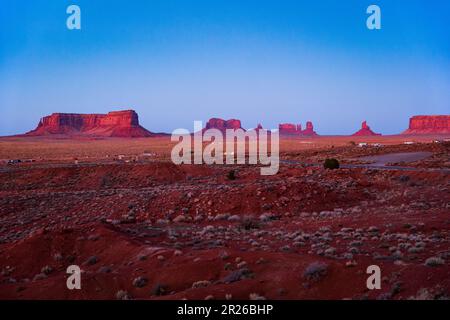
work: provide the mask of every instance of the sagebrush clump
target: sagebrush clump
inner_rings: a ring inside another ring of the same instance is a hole
[[[335,169],[339,169],[340,165],[338,160],[334,158],[329,158],[331,159],[326,159],[324,162],[324,168],[333,170]]]
[[[227,174],[227,178],[230,180],[235,180],[237,178],[236,173],[236,171],[234,170],[230,170]]]
[[[260,222],[253,217],[251,216],[244,216],[240,224],[240,228],[244,230],[249,230],[258,229],[261,227]]]
[[[303,276],[306,280],[313,281],[317,281],[319,280],[327,274],[328,270],[328,265],[324,263],[320,262],[313,262],[306,268],[303,274]]]

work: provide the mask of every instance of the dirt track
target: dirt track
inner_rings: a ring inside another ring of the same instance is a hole
[[[389,163],[406,162],[413,162],[422,160],[432,156],[433,152],[406,152],[402,153],[392,153],[381,155],[364,157],[360,158],[360,160],[372,162],[370,166],[379,167],[386,167]]]

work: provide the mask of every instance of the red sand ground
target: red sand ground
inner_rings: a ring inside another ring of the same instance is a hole
[[[358,168],[329,171],[317,166],[304,166],[294,162],[282,164],[276,176],[260,176],[258,168],[253,166],[174,166],[167,158],[171,145],[168,139],[160,138],[129,140],[100,140],[96,141],[19,138],[0,139],[0,159],[34,159],[35,162],[0,166],[0,299],[112,299],[128,297],[138,299],[245,299],[263,297],[270,299],[433,299],[450,297],[450,183],[448,171],[450,146],[444,143],[400,144],[411,137],[371,137],[386,147],[359,148],[350,143],[355,137],[324,137],[307,140],[282,140],[282,159],[318,163],[331,156],[349,164],[358,162],[357,157],[398,152],[432,152],[434,156],[417,162],[402,164],[415,168],[411,171]],[[73,263],[82,267],[82,291],[66,289],[66,268]],[[370,291],[366,287],[366,267],[373,264],[380,265],[382,273],[382,289]],[[236,180],[229,180],[227,176],[231,169],[236,170]],[[426,143],[437,137],[415,138]],[[312,277],[304,272],[313,265]],[[155,153],[151,156],[140,156],[144,151]]]

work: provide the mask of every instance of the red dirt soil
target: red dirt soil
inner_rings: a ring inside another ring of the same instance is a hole
[[[19,165],[1,165],[0,173],[0,299],[110,299],[123,298],[146,299],[252,299],[260,297],[271,299],[435,299],[450,297],[450,180],[447,172],[421,168],[419,160],[413,171],[379,170],[368,168],[325,170],[319,165],[308,166],[294,163],[282,163],[279,173],[273,176],[261,176],[258,167],[243,165],[206,166],[188,165],[176,166],[167,159],[104,162],[89,157],[89,161],[79,163],[51,160]],[[349,145],[333,148],[312,149],[292,151],[294,140],[283,146],[283,158],[313,161],[332,156],[342,160],[383,153],[379,148],[359,148]],[[444,144],[418,144],[413,146],[395,145],[384,148],[385,152],[430,151],[441,159],[449,155],[449,146]],[[82,290],[67,290],[65,268],[74,264],[82,268]],[[366,268],[374,264],[380,266],[382,274],[382,290],[368,290]],[[235,179],[228,178],[230,170],[235,170]],[[95,142],[84,142],[89,151]]]

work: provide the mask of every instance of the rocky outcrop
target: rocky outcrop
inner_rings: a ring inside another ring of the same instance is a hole
[[[280,135],[300,135],[302,130],[301,125],[302,124],[295,125],[297,124],[287,123],[282,123],[284,124],[279,124],[279,131]]]
[[[316,136],[317,134],[314,130],[313,123],[309,121],[306,123],[306,127],[303,131],[301,124],[294,124],[288,123],[280,124],[279,127],[279,131],[280,135],[287,135],[308,136]]]
[[[34,136],[56,135],[54,134],[75,136],[79,135],[84,136],[117,137],[148,137],[154,134],[140,126],[137,113],[133,110],[126,110],[124,111],[117,111],[106,114],[85,114],[63,113],[54,113],[41,119],[36,129],[29,132],[25,135]]]
[[[403,134],[450,134],[450,115],[421,115],[419,116],[414,116],[410,118],[409,127]]]
[[[236,119],[225,120],[218,118],[211,118],[206,124],[205,129],[217,129],[223,132],[224,132],[228,129],[235,129],[233,130],[239,129],[243,129],[241,125],[241,121]]]
[[[373,132],[367,124],[367,122],[365,121],[363,121],[361,127],[362,128],[351,136],[380,136],[381,134]]]
[[[302,135],[307,136],[316,136],[317,134],[314,130],[313,123],[309,121],[306,123],[306,127],[305,130],[302,131]]]

